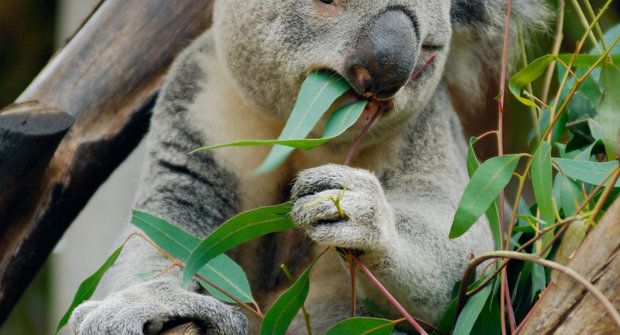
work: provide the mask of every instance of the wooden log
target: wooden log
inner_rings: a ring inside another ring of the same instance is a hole
[[[37,192],[38,186],[44,171],[60,142],[74,122],[74,118],[70,115],[55,109],[51,109],[34,102],[11,105],[0,112],[0,170],[0,215],[3,219],[0,223],[0,235],[6,231],[8,222],[23,212],[33,210],[27,207],[28,203],[20,200],[30,198]]]
[[[549,286],[545,291],[527,319],[520,334],[560,334],[564,335],[575,334],[620,334],[620,330],[605,311],[600,302],[587,292],[583,287],[566,276],[560,275],[557,281]],[[590,280],[612,303],[616,309],[620,309],[620,199],[617,199],[596,227],[591,231],[573,257],[567,265]]]
[[[5,228],[0,233],[0,325],[5,320],[14,305],[65,231],[96,190],[139,143],[148,128],[149,112],[165,73],[176,55],[210,25],[212,0],[108,0],[101,3],[73,37],[54,57],[19,98],[18,102],[35,101],[66,112],[75,118],[75,124],[64,138],[43,172],[39,181],[25,180],[35,192],[26,197],[10,194],[14,202],[16,198],[27,211],[20,211],[13,217],[0,216],[0,221]],[[35,158],[40,153],[32,152]],[[0,157],[3,162],[8,157]]]

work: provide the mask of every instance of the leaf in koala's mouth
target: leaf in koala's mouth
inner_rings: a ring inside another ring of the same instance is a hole
[[[298,139],[302,139],[306,137],[333,103],[345,93],[350,90],[350,86],[341,78],[332,74],[323,72],[314,72],[307,77],[302,85],[294,108],[283,130],[278,139],[285,140]],[[265,173],[273,170],[282,164],[294,150],[294,148],[279,145],[275,145],[272,149],[268,156],[256,171],[257,174]]]
[[[376,110],[375,106],[383,106],[385,102],[370,102],[351,91],[351,87],[339,76],[327,72],[316,72],[309,75],[302,85],[295,107],[282,132],[277,140],[245,140],[205,147],[194,150],[189,154],[207,150],[212,150],[227,147],[262,146],[269,145],[274,146],[269,155],[254,173],[259,174],[271,171],[281,165],[295,149],[309,150],[326,143],[339,136],[364,118],[369,111]],[[327,119],[321,138],[304,139],[328,111],[333,111]]]

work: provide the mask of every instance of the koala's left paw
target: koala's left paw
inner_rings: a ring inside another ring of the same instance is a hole
[[[301,172],[293,185],[291,198],[295,202],[292,214],[293,219],[297,226],[306,231],[307,235],[315,241],[326,245],[367,251],[381,249],[386,246],[387,237],[393,229],[393,216],[391,208],[386,199],[381,186],[376,176],[365,170],[357,169],[339,165],[326,165]],[[336,199],[347,186],[340,203],[344,215],[343,219],[333,201],[329,197]]]

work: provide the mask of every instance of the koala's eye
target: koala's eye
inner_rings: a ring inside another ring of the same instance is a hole
[[[334,4],[334,0],[318,0],[321,2],[325,4]]]

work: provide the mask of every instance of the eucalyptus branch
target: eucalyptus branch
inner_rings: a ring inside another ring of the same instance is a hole
[[[461,301],[463,301],[466,297],[470,297],[480,291],[485,287],[492,282],[495,277],[509,264],[509,260],[504,260],[500,265],[495,271],[494,273],[489,276],[479,285],[475,288],[467,292],[468,282],[462,282],[460,287],[459,294],[457,300],[460,302],[456,305],[462,305]],[[516,250],[516,252],[521,252],[533,244],[541,238],[545,234],[552,231],[558,227],[563,227],[571,223],[580,217],[573,217],[564,220],[564,221],[555,224],[541,231],[540,234],[529,240]]]
[[[594,213],[591,218],[592,221],[596,221],[597,217],[598,217],[602,210],[603,206],[609,197],[614,187],[620,176],[620,166],[614,170],[613,175],[609,184],[595,206]]]
[[[613,305],[598,288],[591,283],[585,278],[574,270],[555,262],[540,258],[539,256],[517,252],[507,251],[496,251],[484,254],[471,261],[470,261],[465,273],[471,275],[475,270],[477,266],[490,259],[501,258],[506,258],[535,263],[545,267],[550,268],[566,275],[584,286],[603,306],[620,330],[620,315]]]
[[[552,108],[550,108],[550,116],[551,122],[543,137],[550,137],[554,126],[562,112],[565,110],[568,104],[583,82],[601,62],[607,58],[609,54],[620,38],[620,35],[613,43],[597,60],[587,71],[581,78],[575,78],[575,84],[564,101],[556,115],[557,107],[561,98],[561,94],[568,80],[568,71],[564,76],[557,93],[555,101]],[[577,54],[579,53],[587,38],[587,34],[584,34],[579,42],[575,51],[568,65],[572,67]],[[600,12],[590,26],[589,31],[593,29],[594,24],[598,22],[602,16],[608,9],[613,0],[608,0],[603,7]]]
[[[522,65],[524,68],[528,66],[527,51],[526,53],[525,43],[522,31],[519,31],[519,42],[521,59]],[[540,136],[540,132],[541,132],[538,120],[538,116],[537,107],[529,105],[531,121],[535,128],[537,137],[538,139]],[[531,83],[528,83],[525,91],[526,95],[534,97],[532,85]]]
[[[604,39],[604,35],[601,28],[599,23],[597,22],[596,21],[595,28],[596,32],[599,38],[599,40],[602,45],[603,49],[606,49],[607,47]],[[583,2],[589,15],[591,20],[595,20],[596,16],[592,7],[589,0],[584,0]]]
[[[571,3],[584,29],[586,29],[586,33],[591,42],[596,49],[598,53],[601,53],[602,51],[599,44],[594,35],[592,31],[593,30],[589,28],[590,26],[586,17],[577,0],[571,0]]]
[[[502,56],[500,78],[500,89],[498,105],[498,127],[497,131],[498,149],[498,155],[501,156],[504,154],[503,141],[503,122],[505,102],[506,87],[508,67],[508,54],[511,16],[512,10],[512,0],[508,0],[505,21],[505,29],[503,39]],[[507,289],[506,282],[502,280],[500,291],[500,315],[502,335],[506,335],[505,308],[505,297],[504,293]],[[500,237],[504,237],[504,209],[505,193],[503,189],[499,195],[499,207]],[[504,278],[506,275],[505,270],[503,270],[502,275]],[[507,236],[508,240],[507,245],[510,240],[510,236]]]
[[[351,256],[355,261],[361,270],[373,284],[388,300],[396,309],[409,323],[419,334],[424,335],[429,335],[420,325],[405,309],[394,297],[380,282],[364,264],[351,252]]]
[[[562,42],[564,37],[563,32],[564,26],[565,0],[559,0],[558,13],[555,33],[554,40],[552,48],[552,55],[557,56],[559,53]],[[541,100],[547,103],[551,84],[553,78],[555,67],[555,62],[551,62],[547,69],[543,86],[543,92]]]

